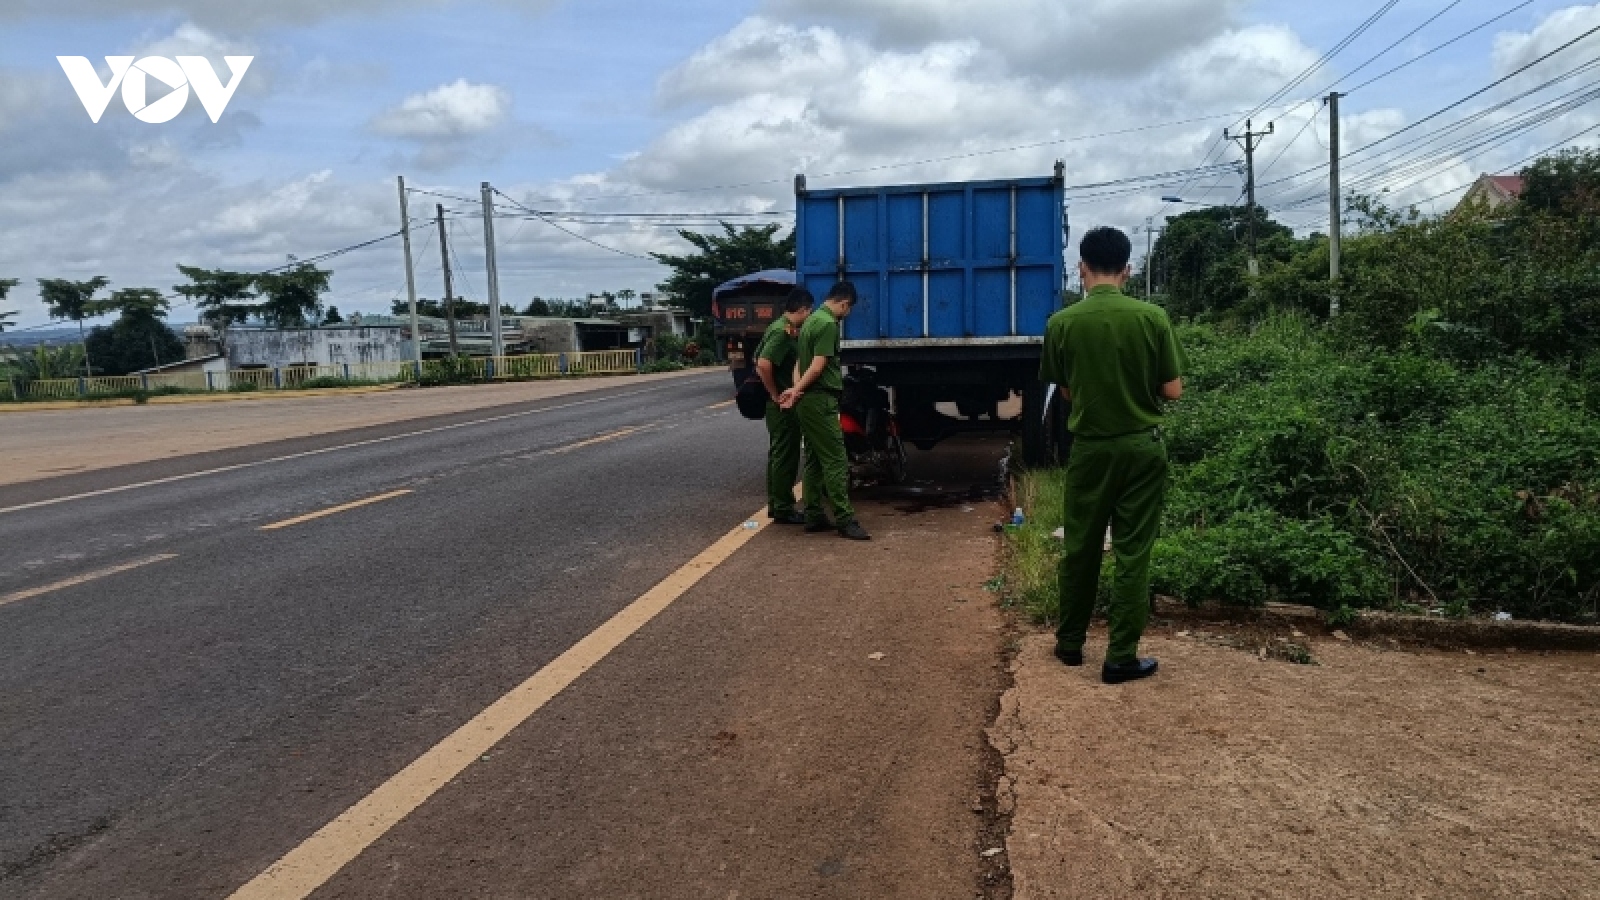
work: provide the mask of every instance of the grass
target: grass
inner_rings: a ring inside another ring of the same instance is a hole
[[[1009,528],[1001,580],[997,586],[1005,604],[1019,607],[1036,623],[1053,624],[1059,616],[1058,574],[1061,542],[1052,534],[1062,523],[1062,508],[1064,469],[1032,469],[1020,474],[1013,482],[1015,504],[1024,510],[1025,525]]]

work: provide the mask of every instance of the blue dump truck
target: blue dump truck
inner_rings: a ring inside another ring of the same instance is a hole
[[[809,190],[803,175],[796,178],[797,280],[820,300],[835,281],[846,278],[856,286],[860,299],[844,326],[841,363],[891,391],[899,432],[906,442],[925,450],[957,432],[1010,430],[1021,434],[1024,459],[1034,465],[1058,459],[1066,441],[1064,408],[1037,378],[1046,322],[1062,305],[1066,230],[1062,165],[1057,163],[1054,176],[971,182]],[[1001,419],[1000,406],[1014,394],[1021,394],[1021,416]]]

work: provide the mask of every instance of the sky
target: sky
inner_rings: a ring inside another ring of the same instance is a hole
[[[804,171],[813,187],[1043,175],[1064,159],[1073,230],[1108,223],[1133,231],[1193,204],[1236,202],[1244,180],[1234,169],[1187,171],[1243,158],[1220,134],[1250,111],[1257,130],[1272,123],[1256,159],[1261,203],[1303,232],[1326,229],[1327,115],[1320,98],[1337,86],[1346,152],[1417,125],[1344,163],[1347,184],[1441,213],[1479,173],[1499,171],[1576,134],[1582,147],[1600,142],[1600,107],[1585,97],[1595,73],[1583,71],[1501,109],[1483,110],[1600,57],[1597,34],[1454,109],[1426,118],[1600,24],[1600,5],[1514,0],[1369,0],[1337,4],[1260,0],[696,0],[647,4],[598,0],[2,0],[0,53],[0,277],[20,280],[0,310],[16,310],[15,327],[48,327],[36,279],[107,277],[114,288],[175,286],[179,264],[253,272],[390,236],[401,226],[396,175],[407,178],[418,294],[442,294],[435,202],[444,206],[458,294],[486,299],[480,183],[497,188],[495,229],[501,300],[521,309],[534,296],[567,298],[608,290],[652,291],[666,271],[647,254],[688,250],[672,224],[789,222],[793,174]],[[225,55],[255,57],[217,123],[192,96],[180,116],[160,125],[136,120],[117,95],[94,124],[55,57],[87,56],[107,78],[106,56],[205,56],[226,82]],[[400,240],[391,236],[321,263],[335,273],[327,300],[344,312],[385,312],[406,287]],[[1572,108],[1507,134],[1505,142],[1416,162],[1451,139],[1486,133],[1570,92]],[[1364,82],[1498,16],[1494,22],[1367,86]],[[1129,186],[1077,187],[1173,171],[1181,174]],[[192,321],[194,309],[175,301],[171,321]],[[1438,131],[1477,114],[1456,132]]]

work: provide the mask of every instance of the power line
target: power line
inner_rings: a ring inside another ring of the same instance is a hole
[[[1348,95],[1416,63],[1447,47],[1532,4],[1533,0],[1524,1],[1432,48],[1419,55],[1372,78],[1344,92]]]
[[[1565,43],[1502,77],[1419,120],[1353,151],[1341,155],[1340,160],[1351,158],[1423,125],[1485,93],[1600,31],[1599,24]],[[1262,186],[1282,183],[1329,167],[1329,163],[1323,163]]]
[[[1453,153],[1475,149],[1504,136],[1508,139],[1577,109],[1600,95],[1600,81],[1595,81],[1545,101],[1512,117],[1470,133],[1434,149],[1371,166],[1354,178],[1351,184],[1368,184],[1378,179],[1399,176],[1450,158]],[[1593,60],[1517,95],[1506,99],[1456,122],[1393,148],[1398,152],[1411,148],[1420,149],[1439,142],[1469,125],[1564,80],[1600,65],[1600,60]],[[1285,204],[1293,206],[1315,201],[1319,195],[1313,194]],[[1279,197],[1297,188],[1287,187],[1275,193]]]

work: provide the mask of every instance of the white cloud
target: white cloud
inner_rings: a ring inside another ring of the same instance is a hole
[[[790,16],[866,23],[878,44],[905,48],[952,40],[976,40],[1001,55],[1017,70],[1046,74],[1094,72],[1134,74],[1149,70],[1170,54],[1202,42],[1229,26],[1244,2],[1234,0],[987,0],[770,0],[773,9]]]
[[[371,123],[372,131],[385,136],[422,141],[452,140],[470,137],[491,130],[506,120],[512,104],[509,91],[494,85],[470,83],[463,78],[425,92],[406,97],[399,105],[376,116]]]
[[[795,89],[825,83],[868,61],[872,49],[864,42],[845,39],[830,27],[799,27],[759,16],[748,18],[695,53],[689,60],[667,73],[658,86],[658,94],[667,103],[724,101],[766,92]]]
[[[1565,44],[1584,32],[1600,25],[1600,4],[1585,6],[1574,6],[1554,11],[1545,18],[1531,32],[1506,32],[1496,37],[1493,53],[1493,60],[1497,75],[1504,75]],[[1595,51],[1600,48],[1600,34],[1596,34],[1574,45],[1531,70],[1522,79],[1528,81],[1539,80],[1569,69],[1594,57]]]

